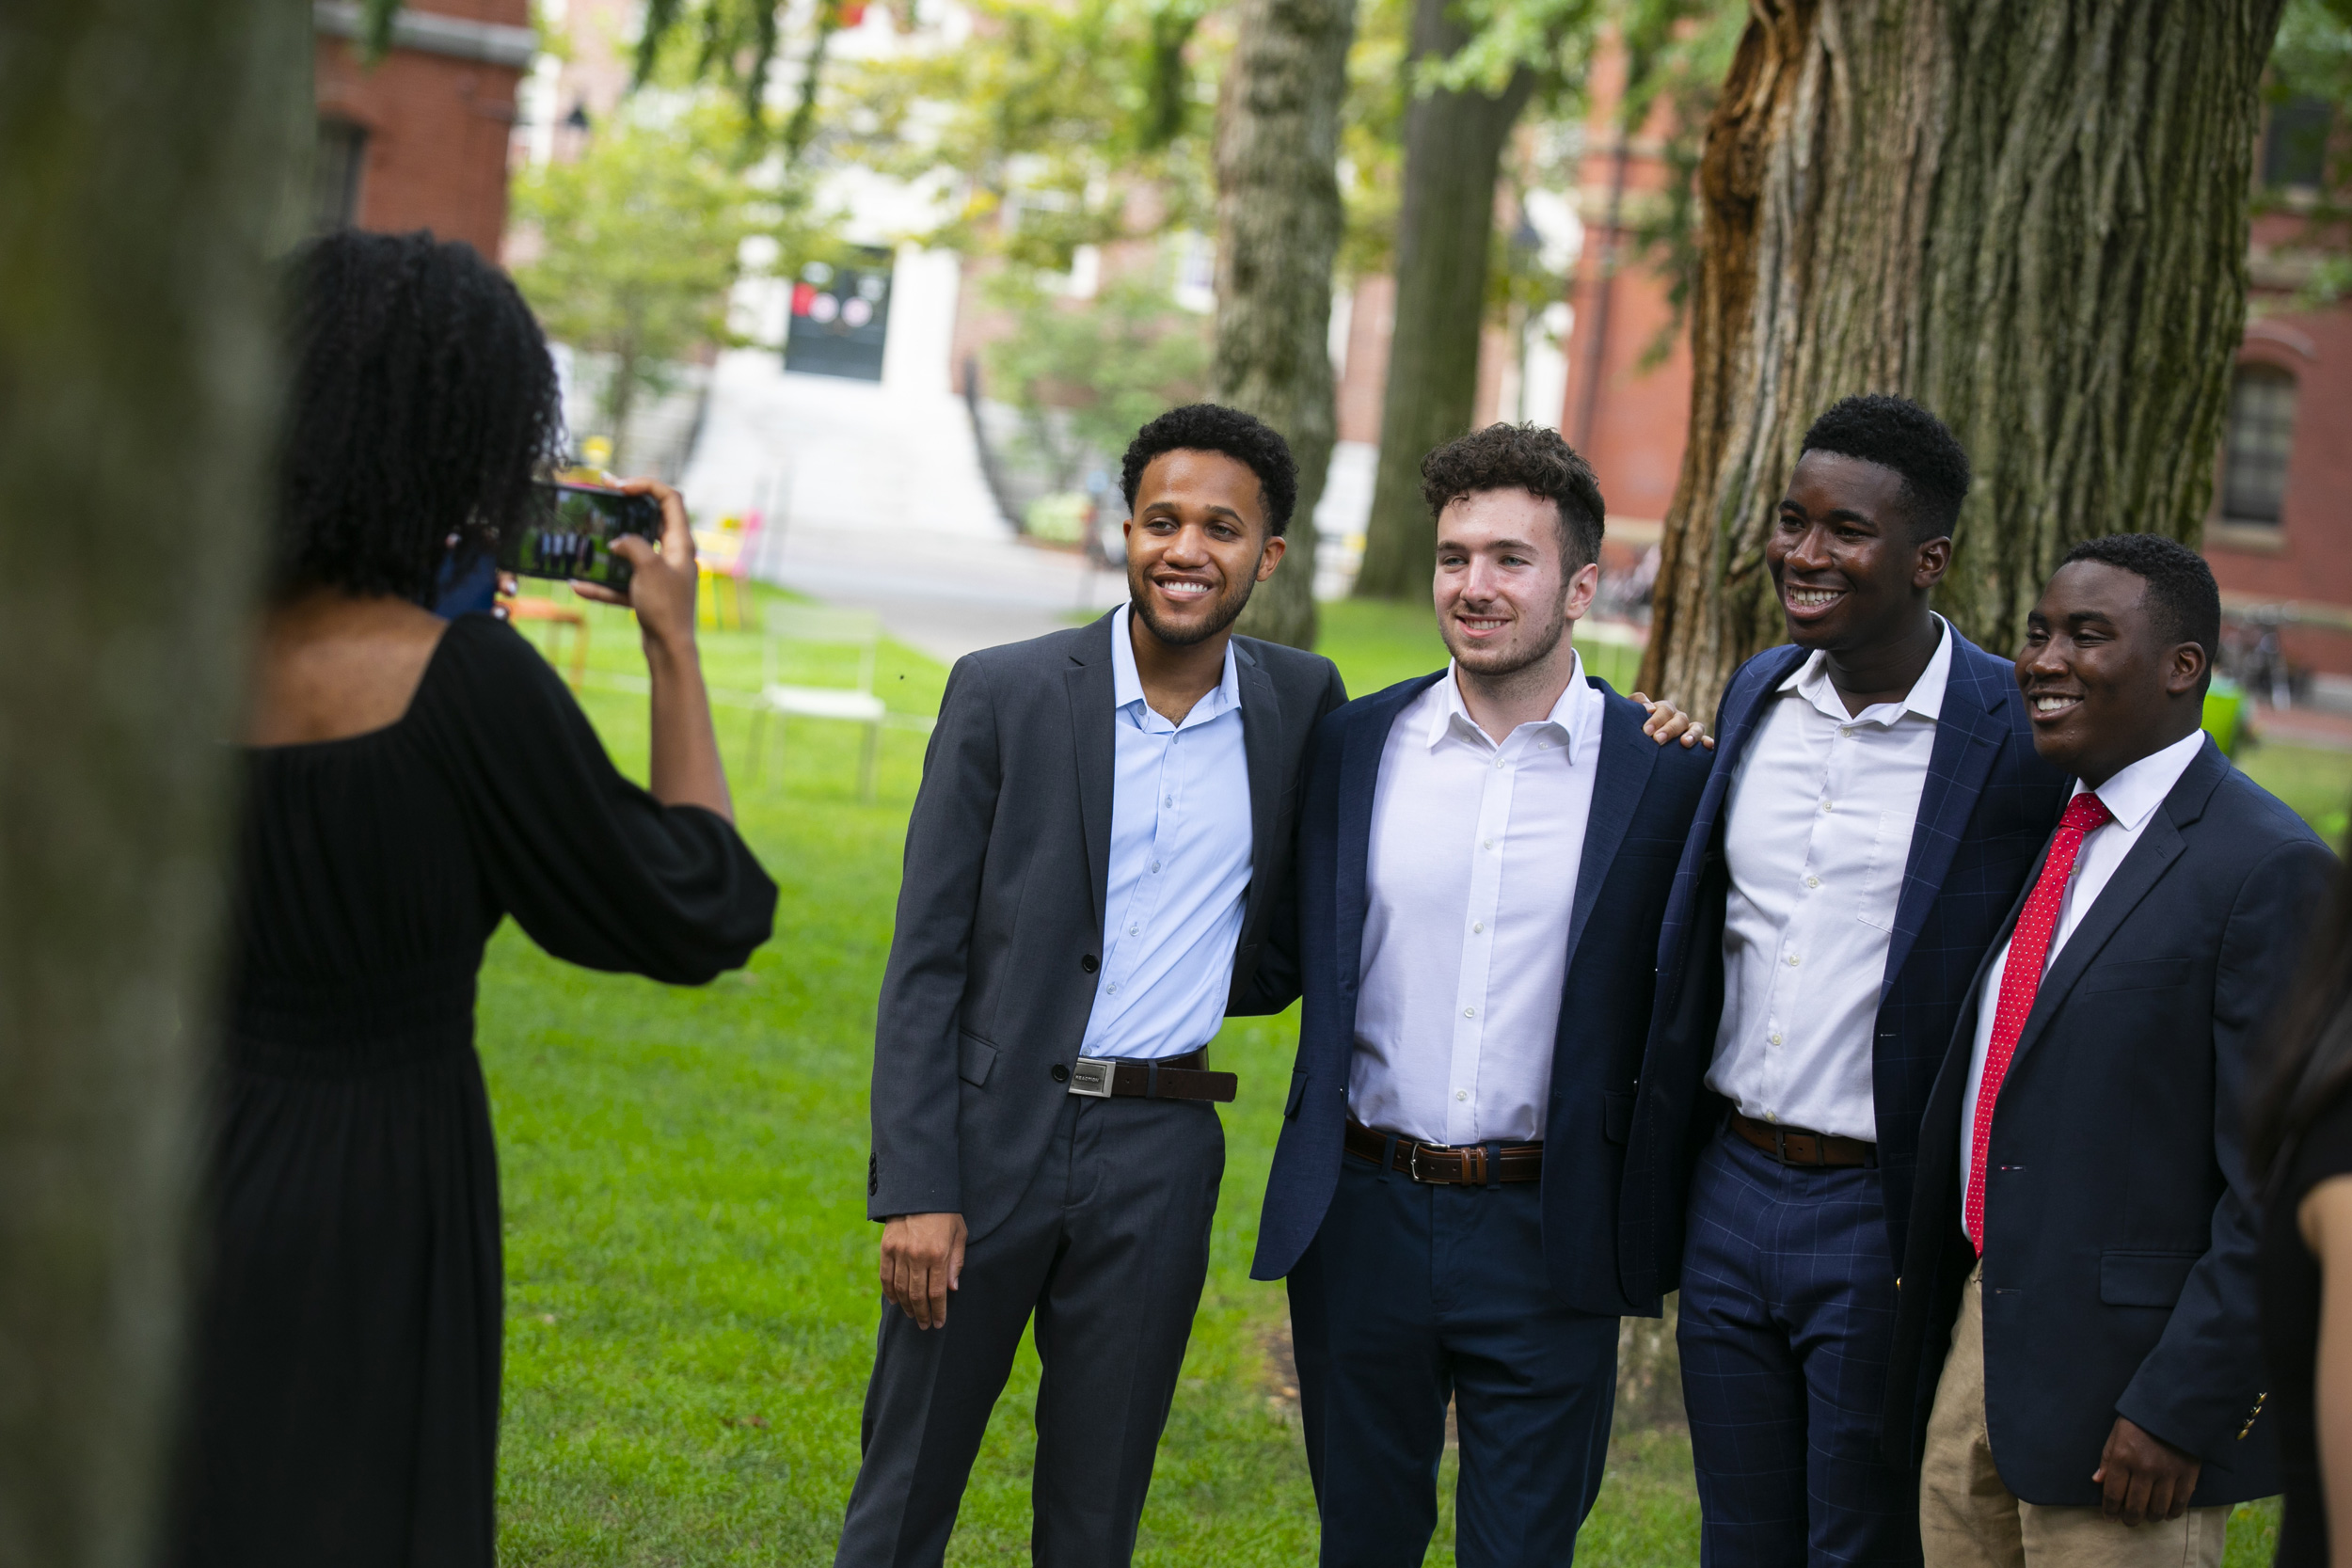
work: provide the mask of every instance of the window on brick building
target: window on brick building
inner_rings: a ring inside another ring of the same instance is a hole
[[[2270,366],[2249,364],[2238,368],[2233,388],[2225,443],[2221,515],[2224,522],[2276,526],[2280,522],[2297,396],[2296,380],[2289,373]]]
[[[342,119],[322,118],[319,121],[313,176],[311,222],[314,232],[327,232],[353,226],[357,219],[361,176],[368,135],[362,127]]]
[[[2326,99],[2300,95],[2277,104],[2270,112],[2262,148],[2263,183],[2274,189],[2315,189],[2324,182],[2328,146],[2332,121],[2332,107]]]

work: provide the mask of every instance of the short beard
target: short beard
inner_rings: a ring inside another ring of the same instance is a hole
[[[1474,663],[1465,658],[1460,650],[1453,648],[1449,639],[1449,650],[1464,670],[1484,680],[1494,681],[1505,680],[1550,657],[1566,633],[1570,624],[1562,608],[1557,610],[1540,642],[1522,650],[1506,663]]]
[[[1153,636],[1170,647],[1189,647],[1207,641],[1229,628],[1244,610],[1256,582],[1254,576],[1245,576],[1237,585],[1228,589],[1213,607],[1209,615],[1197,626],[1171,627],[1164,625],[1155,613],[1148,583],[1131,580],[1131,604]]]

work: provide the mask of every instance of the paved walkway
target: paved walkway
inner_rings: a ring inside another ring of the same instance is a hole
[[[772,352],[747,350],[724,353],[715,369],[709,407],[682,486],[700,518],[757,510],[766,521],[754,567],[755,575],[840,605],[874,610],[892,636],[946,662],[975,649],[1040,635],[1125,598],[1120,576],[1089,570],[1081,556],[1024,544],[998,514],[982,480],[966,411],[956,395],[782,372]]]

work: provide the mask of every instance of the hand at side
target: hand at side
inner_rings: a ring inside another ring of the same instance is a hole
[[[2175,1520],[2185,1512],[2202,1468],[2200,1460],[2119,1416],[2105,1445],[2101,1464],[2091,1479],[2103,1488],[2102,1509],[2106,1517],[2134,1527],[2149,1520]]]
[[[937,1212],[893,1216],[886,1221],[880,1248],[879,1274],[884,1295],[924,1329],[945,1325],[947,1293],[958,1289],[969,1233],[961,1214]]]

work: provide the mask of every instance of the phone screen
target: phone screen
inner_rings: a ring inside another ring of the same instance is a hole
[[[596,583],[618,591],[626,590],[631,574],[627,561],[612,549],[612,542],[627,532],[655,543],[661,531],[660,505],[654,498],[587,485],[535,483],[533,515],[527,525],[502,539],[499,554],[501,567],[526,576]]]

